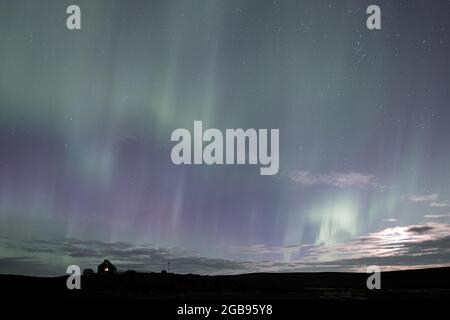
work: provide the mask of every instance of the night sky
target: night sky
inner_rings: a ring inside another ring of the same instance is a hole
[[[207,0],[142,1],[134,0],[64,1],[0,0],[0,272],[43,275],[63,274],[70,263],[91,268],[107,257],[121,269],[160,271],[170,261],[172,271],[216,274],[262,271],[361,271],[373,263],[385,270],[450,265],[450,1],[430,1]],[[254,165],[174,165],[171,160],[171,132],[177,128],[193,129],[193,120],[201,120],[205,128],[276,128],[280,130],[280,170],[276,176],[262,176]],[[81,6],[81,30],[66,30],[66,7],[72,3]],[[381,30],[366,29],[366,8],[373,3],[381,7]]]

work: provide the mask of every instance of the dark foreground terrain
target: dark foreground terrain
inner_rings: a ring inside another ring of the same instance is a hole
[[[208,276],[152,273],[130,273],[110,275],[99,275],[83,276],[81,280],[81,290],[68,290],[66,286],[66,276],[50,278],[12,275],[0,275],[0,288],[3,295],[10,298],[26,296],[41,299],[111,299],[120,298],[164,300],[168,299],[187,300],[260,300],[352,300],[356,299],[371,300],[438,299],[450,299],[450,268],[439,268],[434,269],[388,272],[381,273],[381,290],[368,290],[365,285],[368,274],[360,273],[261,273],[228,276]]]

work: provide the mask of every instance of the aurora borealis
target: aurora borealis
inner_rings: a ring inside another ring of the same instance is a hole
[[[121,268],[159,271],[170,260],[174,272],[227,273],[262,271],[358,270],[371,263],[390,269],[450,265],[450,2],[440,1],[204,0],[143,1],[133,0],[63,1],[0,0],[0,273],[62,274],[69,263],[90,267],[108,257]],[[197,119],[210,128],[279,128],[280,138],[279,174],[262,177],[255,168],[246,166],[175,166],[170,159],[172,130],[191,127]],[[382,12],[382,30],[366,29],[366,7],[377,2]],[[66,7],[71,4],[81,6],[82,30],[66,30]]]

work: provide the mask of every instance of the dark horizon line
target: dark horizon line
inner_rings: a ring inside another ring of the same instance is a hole
[[[167,275],[194,276],[205,277],[232,277],[250,275],[289,275],[326,274],[350,274],[354,275],[371,274],[366,272],[337,271],[309,271],[305,272],[301,271],[289,272],[254,272],[230,274],[207,274],[187,273],[165,272],[163,270],[159,272],[151,271],[138,271],[130,269],[125,271],[121,271],[111,274],[94,273],[89,275],[82,274],[83,277],[91,277],[102,276],[109,277],[117,275],[142,275],[149,274],[156,275],[154,274]],[[450,270],[450,266],[446,266],[444,267],[435,267],[411,269],[407,269],[383,271],[381,269],[381,274],[385,274],[387,273],[391,274],[395,273],[416,272],[444,270]],[[27,274],[5,273],[0,273],[0,277],[9,276],[44,278],[57,278],[69,276],[71,274],[51,275],[33,275]]]

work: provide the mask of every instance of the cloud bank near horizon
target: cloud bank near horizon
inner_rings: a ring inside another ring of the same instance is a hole
[[[34,241],[20,240],[4,237],[2,241],[3,250],[12,249],[22,254],[0,258],[0,273],[14,273],[40,275],[56,275],[63,274],[67,265],[76,264],[84,268],[93,268],[104,259],[112,260],[122,272],[129,269],[146,272],[158,272],[165,269],[169,261],[172,271],[177,273],[216,274],[232,274],[258,272],[304,272],[327,271],[357,271],[364,272],[368,265],[379,265],[384,271],[393,270],[450,266],[450,224],[432,222],[424,224],[391,227],[360,237],[355,237],[349,241],[330,245],[297,244],[277,246],[268,246],[261,244],[244,247],[229,248],[230,259],[203,256],[193,251],[187,251],[177,248],[154,247],[148,244],[138,245],[122,242],[109,243],[105,242],[64,238]],[[60,261],[51,265],[47,261]],[[290,258],[286,259],[287,253]]]

